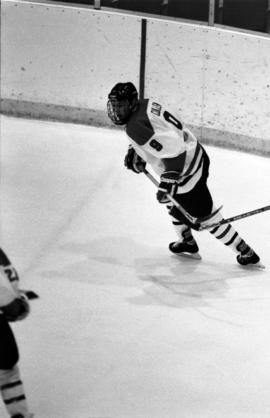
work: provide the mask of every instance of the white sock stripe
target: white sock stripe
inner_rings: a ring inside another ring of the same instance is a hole
[[[240,236],[238,234],[231,225],[227,226],[225,224],[226,228],[222,228],[220,227],[213,235],[219,240],[223,243],[228,246],[236,247],[236,238]]]
[[[209,232],[217,238],[224,233],[224,232],[227,228],[229,226],[225,225],[220,225],[219,227],[215,227],[213,230],[209,230],[211,231]]]
[[[220,234],[215,237],[221,240],[225,240],[226,238],[226,241],[229,237],[230,235],[231,237],[234,232],[234,231],[231,226],[232,225],[226,225],[226,226],[225,230]]]
[[[242,239],[236,231],[235,231],[234,235],[232,237],[229,241],[225,243],[225,245],[231,247],[235,252],[239,252],[237,248],[237,247],[239,243]]]
[[[19,385],[15,386],[2,390],[2,396],[4,400],[10,399],[15,397],[16,398],[22,396],[24,396],[24,389],[22,383],[18,386]]]
[[[6,398],[4,399],[4,403],[7,405],[15,404],[16,403],[21,402],[25,403],[26,399],[25,395],[23,394],[20,395],[15,397],[15,396],[11,398]]]
[[[3,390],[7,390],[13,388],[17,386],[22,385],[22,381],[21,380],[17,380],[3,385],[0,389]]]

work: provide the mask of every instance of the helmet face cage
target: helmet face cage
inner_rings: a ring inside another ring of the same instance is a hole
[[[128,120],[131,113],[130,103],[126,100],[122,100],[120,101],[114,98],[110,98],[107,103],[107,112],[109,117],[113,122],[113,123],[117,125],[121,125],[125,124]]]
[[[126,83],[119,83],[115,85],[111,91],[108,96],[107,109],[107,114],[114,124],[119,125],[123,125],[127,123],[130,116],[133,111],[136,107],[138,100],[138,95],[137,91],[135,87],[132,83],[128,82]]]

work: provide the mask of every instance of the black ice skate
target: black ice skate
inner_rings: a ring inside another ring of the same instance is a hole
[[[260,261],[260,257],[256,254],[254,250],[247,245],[246,243],[242,242],[241,242],[237,249],[240,249],[241,253],[237,255],[237,259],[238,263],[242,266],[252,267],[265,268],[265,267]]]
[[[197,244],[195,240],[194,239],[187,241],[185,240],[173,242],[169,244],[169,250],[176,255],[183,256],[199,260],[201,259],[201,257],[199,253],[199,249]]]

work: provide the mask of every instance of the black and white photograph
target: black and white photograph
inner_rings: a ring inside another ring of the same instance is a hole
[[[1,0],[0,87],[0,418],[270,418],[270,34],[270,0]]]

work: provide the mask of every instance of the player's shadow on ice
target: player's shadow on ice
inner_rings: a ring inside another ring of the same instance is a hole
[[[255,272],[242,269],[235,264],[233,258],[231,264],[213,260],[195,260],[171,255],[166,247],[162,248],[143,245],[128,237],[108,237],[95,239],[86,243],[66,243],[59,248],[67,260],[66,253],[70,253],[72,259],[78,258],[78,261],[69,263],[62,269],[46,271],[42,273],[43,277],[59,277],[71,280],[82,281],[100,286],[137,287],[141,290],[137,296],[127,298],[129,302],[138,305],[163,305],[182,308],[208,305],[210,298],[226,298],[232,280],[252,276]]]

